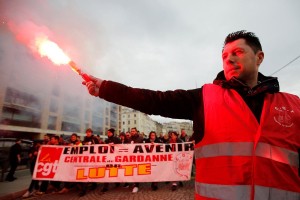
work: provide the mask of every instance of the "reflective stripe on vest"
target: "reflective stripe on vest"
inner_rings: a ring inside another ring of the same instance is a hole
[[[264,200],[268,199],[277,200],[299,200],[300,198],[300,194],[296,192],[293,192],[279,189],[275,188],[266,187],[260,186],[255,186],[255,200]]]
[[[221,156],[252,156],[253,147],[254,143],[252,142],[223,142],[225,143],[220,143],[208,145],[195,149],[195,159],[203,158]],[[290,165],[290,166],[299,167],[299,157],[298,152],[291,151],[291,150],[279,147],[273,146],[269,144],[259,142],[256,147],[255,155],[260,157],[267,158],[272,160]]]
[[[203,197],[210,198],[229,200],[241,199],[246,200],[250,199],[251,193],[251,186],[247,185],[227,185],[209,184],[195,182],[195,193]],[[265,200],[269,199],[276,200],[298,200],[300,199],[300,195],[299,193],[282,190],[274,188],[265,187],[256,185],[255,188],[255,200]]]
[[[226,185],[210,184],[195,182],[195,193],[203,197],[218,199],[225,199],[232,200],[239,199],[246,200],[250,199],[251,193],[251,187],[248,185]]]

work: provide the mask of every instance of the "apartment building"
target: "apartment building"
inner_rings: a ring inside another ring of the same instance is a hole
[[[0,72],[0,137],[19,137],[25,139],[41,139],[46,134],[70,135],[75,132],[83,138],[86,128],[92,128],[95,135],[99,135],[105,137],[106,132],[109,128],[113,128],[119,131],[121,126],[120,119],[120,106],[89,95],[85,88],[81,83],[81,77],[74,73],[69,68],[61,69],[56,69],[48,66],[38,66],[38,69],[34,69],[30,66],[13,66],[1,66]],[[17,68],[23,68],[21,73]],[[44,67],[47,69],[40,70]]]
[[[142,112],[125,107],[122,106],[121,111],[121,117],[122,115],[121,122],[122,120],[121,129],[124,132],[130,131],[131,128],[135,127],[141,132],[139,133],[144,133],[147,137],[150,131],[153,131],[160,133],[162,130],[162,124],[159,123],[150,118],[149,116]]]
[[[136,110],[122,106],[121,112],[122,118],[121,130],[124,132],[129,131],[132,127],[136,127],[142,134],[142,132],[146,134],[146,136],[148,135],[150,131],[156,131],[157,134],[165,134],[169,132],[170,131],[176,131],[180,134],[181,129],[185,129],[187,135],[191,136],[193,133],[193,126],[192,121],[173,121],[166,123],[160,123],[155,121],[145,114]]]
[[[176,121],[172,121],[172,122],[163,123],[163,131],[164,133],[168,133],[170,131],[175,131],[180,134],[181,130],[181,129],[185,129],[187,135],[191,136],[193,133],[193,125],[192,121],[186,121],[180,122]]]

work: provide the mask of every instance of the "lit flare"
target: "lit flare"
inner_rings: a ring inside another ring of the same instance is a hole
[[[68,64],[71,60],[63,51],[57,44],[51,41],[46,38],[40,38],[36,40],[36,45],[38,49],[38,51],[42,57],[46,56],[54,63],[58,65],[63,64]]]
[[[47,38],[38,38],[35,43],[38,51],[42,57],[47,56],[53,63],[58,65],[65,64],[69,64],[69,65],[72,69],[74,71],[80,75],[81,75],[84,80],[88,82],[90,80],[89,76],[85,73],[84,74],[78,66],[77,66],[75,62],[73,62],[55,42],[51,41]]]

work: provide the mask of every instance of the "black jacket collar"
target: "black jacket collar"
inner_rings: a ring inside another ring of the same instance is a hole
[[[234,89],[239,93],[242,95],[247,96],[254,96],[258,94],[267,93],[274,93],[279,92],[279,83],[276,77],[267,77],[260,73],[258,73],[258,83],[255,87],[251,88],[244,83],[240,80],[234,77],[231,79],[227,81],[225,78],[224,71],[220,71],[222,72],[219,72],[213,83],[227,89]]]

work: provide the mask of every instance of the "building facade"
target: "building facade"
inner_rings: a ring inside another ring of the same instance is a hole
[[[159,123],[153,120],[147,115],[146,114],[136,110],[134,110],[130,108],[124,107],[122,105],[121,112],[121,117],[122,115],[121,122],[122,120],[121,129],[124,132],[130,131],[131,128],[136,127],[139,132],[144,134],[147,137],[150,132],[151,131],[155,131],[156,133],[160,133],[162,130],[162,124]]]
[[[60,74],[49,71],[44,80],[39,79],[40,74],[30,73],[26,79],[19,74],[20,80],[16,80],[15,68],[1,68],[0,81],[0,137],[19,137],[23,139],[41,139],[46,134],[69,135],[76,133],[83,139],[86,128],[92,128],[95,135],[99,135],[105,137],[106,132],[110,127],[120,131],[120,106],[92,96],[87,93],[86,88],[81,85],[81,77],[77,77],[73,72],[65,70]],[[34,85],[35,81],[29,79],[35,80],[42,85]]]
[[[182,122],[178,122],[175,121],[171,122],[163,123],[163,133],[167,133],[171,131],[175,131],[180,134],[181,133],[181,129],[185,129],[186,133],[188,136],[192,136],[193,132],[193,125],[192,121]]]
[[[139,111],[131,109],[132,108],[123,107],[122,105],[121,112],[121,119],[122,123],[121,125],[121,129],[123,132],[130,131],[131,128],[135,127],[141,132],[139,133],[144,133],[147,137],[150,131],[155,131],[158,135],[162,134],[163,135],[169,132],[170,131],[175,131],[179,133],[180,134],[181,129],[185,129],[187,135],[191,136],[193,133],[193,126],[192,121],[185,121],[181,122],[175,121],[160,124],[162,123],[157,122],[152,119],[147,115]]]

